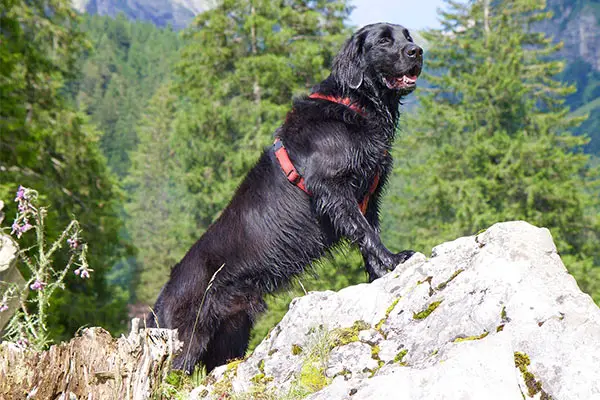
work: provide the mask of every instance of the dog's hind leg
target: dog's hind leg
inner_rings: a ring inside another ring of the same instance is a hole
[[[216,367],[224,364],[233,359],[243,357],[247,349],[251,330],[254,322],[257,316],[266,310],[266,304],[259,294],[242,290],[230,296],[226,296],[228,307],[218,310],[223,314],[217,319],[219,322],[215,332],[208,344],[206,353],[203,357],[202,361],[209,372]]]
[[[247,349],[252,325],[251,317],[245,312],[242,311],[223,320],[222,320],[215,334],[208,344],[206,353],[203,357],[202,361],[206,368],[207,372],[212,370],[216,367],[224,364],[233,359],[243,357]]]
[[[190,326],[189,332],[187,329],[179,334],[179,339],[183,341],[183,347],[179,355],[173,360],[173,369],[183,370],[190,375],[194,370],[195,366],[206,358],[208,344],[210,341],[210,337],[205,327],[197,326],[195,332],[191,336],[192,326]]]

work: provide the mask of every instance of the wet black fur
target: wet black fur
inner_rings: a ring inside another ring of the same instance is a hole
[[[277,134],[289,152],[290,158],[305,178],[311,197],[288,181],[268,148],[247,175],[224,212],[172,270],[170,279],[163,288],[154,307],[159,327],[178,328],[180,337],[185,343],[183,353],[175,361],[175,367],[189,371],[200,361],[209,371],[231,359],[243,356],[247,347],[250,329],[258,314],[265,310],[263,296],[284,286],[311,263],[325,254],[344,236],[357,244],[362,252],[370,281],[412,256],[411,250],[394,255],[384,247],[379,236],[378,210],[381,192],[392,166],[390,151],[398,119],[399,100],[413,89],[389,89],[382,78],[400,77],[405,74],[419,75],[422,63],[421,50],[413,44],[407,30],[399,25],[376,24],[363,27],[348,40],[336,58],[331,75],[313,90],[323,94],[350,98],[365,111],[363,116],[342,104],[306,97],[295,100],[292,109]],[[381,183],[370,201],[365,217],[357,206],[379,171]],[[199,309],[211,278],[223,264],[207,294],[199,314]],[[155,327],[157,322],[151,314],[146,324]]]

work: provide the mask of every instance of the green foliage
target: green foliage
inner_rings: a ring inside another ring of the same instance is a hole
[[[188,374],[181,370],[171,370],[164,379],[159,390],[160,395],[164,398],[179,400],[184,400],[189,398],[189,393],[195,388],[203,384],[203,382],[207,376],[205,368],[197,366],[191,375]]]
[[[70,89],[77,104],[90,115],[90,119],[103,133],[100,141],[103,152],[107,158],[109,167],[120,177],[124,177],[130,165],[129,152],[134,150],[137,142],[136,129],[144,108],[159,86],[169,78],[172,65],[176,62],[181,40],[175,31],[168,29],[159,29],[148,23],[130,22],[122,13],[115,18],[83,15],[81,28],[89,37],[92,48],[83,55],[79,62],[82,75],[70,83]]]
[[[140,120],[137,132],[139,143],[135,151],[131,152],[132,167],[126,181],[128,190],[131,194],[125,209],[128,213],[127,228],[138,250],[137,263],[137,276],[135,280],[135,291],[137,300],[147,304],[153,303],[160,289],[168,278],[171,267],[179,261],[194,240],[192,236],[193,221],[190,217],[191,209],[187,203],[188,196],[183,181],[182,170],[172,146],[174,133],[172,126],[175,110],[176,99],[168,83],[157,90]]]
[[[79,278],[69,275],[65,278],[66,290],[54,293],[48,312],[51,338],[64,338],[86,324],[101,325],[117,333],[125,317],[126,293],[117,287],[109,288],[105,277],[110,268],[122,257],[128,255],[129,247],[120,242],[118,233],[122,226],[117,211],[120,194],[98,148],[99,133],[88,124],[85,116],[68,105],[64,95],[67,90],[64,82],[77,76],[77,61],[88,44],[79,30],[78,19],[69,2],[64,0],[51,0],[43,2],[25,2],[9,0],[3,2],[0,24],[2,28],[2,45],[0,49],[0,160],[0,198],[11,199],[19,185],[34,188],[44,195],[39,200],[49,205],[46,220],[48,242],[52,242],[60,235],[60,227],[69,224],[72,214],[76,215],[90,245],[88,256],[95,277],[86,285],[82,285]],[[10,217],[15,215],[15,206],[10,204],[6,213]],[[67,260],[57,255],[57,264],[65,264]]]
[[[571,108],[573,116],[587,116],[587,119],[579,126],[572,129],[573,132],[578,135],[589,135],[590,141],[585,147],[586,152],[593,154],[600,154],[600,72],[595,70],[593,66],[581,59],[577,59],[568,63],[565,69],[559,76],[562,81],[567,82],[576,86],[578,91],[566,97],[566,104]]]
[[[431,50],[427,53],[428,81],[433,87],[420,93],[421,106],[415,117],[408,121],[409,129],[396,148],[397,171],[402,180],[396,179],[392,185],[392,205],[383,208],[394,210],[388,221],[403,221],[403,229],[387,229],[389,242],[423,251],[440,242],[476,232],[496,222],[508,220],[525,220],[533,224],[549,228],[568,267],[578,279],[582,289],[592,293],[598,302],[596,272],[582,276],[583,271],[597,271],[600,264],[599,255],[598,174],[587,166],[588,157],[580,151],[587,138],[572,136],[568,131],[583,119],[570,117],[564,103],[564,97],[574,90],[553,79],[561,70],[564,63],[547,59],[557,49],[542,34],[530,33],[528,26],[534,21],[547,17],[542,2],[521,0],[461,4],[449,2],[450,8],[443,16],[444,31],[434,30],[424,33]]]

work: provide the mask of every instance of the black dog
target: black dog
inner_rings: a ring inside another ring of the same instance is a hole
[[[407,30],[400,25],[382,24],[366,25],[349,39],[335,59],[331,75],[316,87],[312,95],[296,100],[282,127],[278,131],[275,146],[265,151],[238,189],[228,207],[174,268],[155,305],[154,314],[149,316],[147,325],[179,329],[179,336],[185,343],[183,353],[175,359],[174,367],[191,371],[197,362],[202,362],[209,371],[231,359],[243,356],[247,348],[250,330],[257,315],[266,309],[263,296],[285,285],[308,265],[322,256],[344,236],[358,245],[364,257],[365,267],[371,282],[414,254],[408,250],[395,255],[385,248],[379,237],[378,208],[381,191],[392,166],[390,151],[399,115],[398,107],[401,97],[413,91],[422,67],[422,49],[415,45]]]

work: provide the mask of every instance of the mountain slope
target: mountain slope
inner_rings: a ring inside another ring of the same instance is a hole
[[[585,134],[591,137],[591,141],[586,147],[586,152],[600,156],[600,2],[596,0],[548,0],[548,9],[554,13],[552,19],[542,21],[535,28],[553,38],[555,42],[563,42],[563,48],[558,52],[557,57],[564,59],[567,65],[560,77],[562,81],[573,84],[577,87],[577,92],[567,97],[567,103],[575,115],[588,115],[588,119],[574,131],[578,134]]]
[[[209,8],[213,1],[211,0],[72,0],[74,6],[78,11],[91,14],[106,15],[113,17],[120,13],[124,13],[129,19],[146,21],[151,22],[157,26],[162,27],[170,25],[176,30],[184,28],[190,23],[197,14]]]
[[[553,12],[553,17],[538,24],[538,28],[558,41],[562,41],[565,45],[558,54],[560,58],[572,61],[578,58],[591,65],[594,70],[600,71],[600,3],[596,0],[548,0],[548,9]]]

